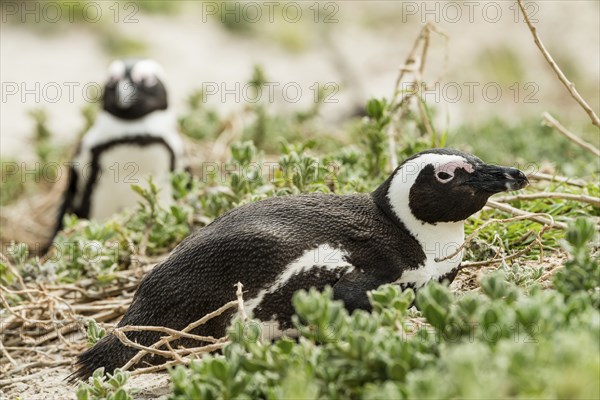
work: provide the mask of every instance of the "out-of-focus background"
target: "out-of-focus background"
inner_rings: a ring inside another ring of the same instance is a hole
[[[563,164],[564,173],[587,173],[590,160],[572,160],[574,146],[539,127],[541,111],[549,111],[576,132],[597,145],[600,139],[584,113],[560,84],[534,44],[515,2],[397,2],[393,1],[301,2],[99,1],[2,1],[2,19],[0,40],[2,93],[0,127],[2,160],[35,160],[34,138],[41,122],[51,132],[53,144],[72,147],[85,128],[110,60],[126,56],[156,58],[167,72],[170,102],[178,116],[189,112],[189,97],[204,88],[203,106],[217,112],[222,118],[247,106],[244,85],[252,79],[254,66],[260,66],[266,80],[273,83],[273,101],[268,108],[275,114],[308,109],[314,102],[316,83],[336,89],[320,109],[318,119],[332,136],[342,131],[343,124],[372,97],[391,97],[397,74],[424,22],[434,22],[449,38],[433,35],[424,78],[432,79],[444,74],[440,86],[424,95],[442,129],[448,128],[448,145],[467,145],[493,161],[506,162],[506,152],[523,162],[552,161],[557,156],[570,162]],[[528,3],[528,8],[548,49],[594,110],[600,106],[600,3],[596,1],[546,1]]]

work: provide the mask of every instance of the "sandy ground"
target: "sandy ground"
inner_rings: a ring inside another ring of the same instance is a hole
[[[25,382],[17,383],[5,388],[0,388],[0,400],[20,398],[24,400],[69,400],[76,399],[76,393],[77,387],[67,384],[64,380],[70,373],[69,368],[60,368],[46,369],[39,371],[35,377]],[[166,399],[170,392],[169,385],[169,378],[167,373],[157,373],[130,377],[126,387],[129,389],[135,388],[135,390],[129,390],[135,400]]]

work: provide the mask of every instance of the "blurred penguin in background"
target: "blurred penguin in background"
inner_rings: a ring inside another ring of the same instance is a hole
[[[83,137],[69,168],[69,178],[52,237],[62,228],[64,214],[73,214],[80,218],[103,220],[121,211],[135,207],[140,197],[130,188],[133,183],[147,188],[150,176],[160,191],[158,197],[161,204],[166,205],[172,202],[171,172],[182,169],[183,143],[177,131],[177,120],[169,110],[163,70],[156,61],[148,59],[116,60],[109,66],[108,79],[104,87],[101,110],[94,124]]]

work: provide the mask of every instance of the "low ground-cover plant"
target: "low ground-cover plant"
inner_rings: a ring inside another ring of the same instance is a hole
[[[163,207],[157,202],[159,189],[150,179],[147,188],[137,185],[132,185],[132,189],[144,200],[139,203],[138,211],[133,213],[124,225],[130,242],[139,247],[143,246],[147,255],[161,254],[169,251],[190,233],[190,221],[191,211],[190,207],[183,203],[177,203],[167,207]]]
[[[133,400],[133,398],[129,391],[123,388],[129,377],[129,374],[118,369],[106,377],[103,369],[98,369],[89,379],[89,383],[81,383],[78,388],[76,395],[78,400]]]
[[[340,302],[332,300],[332,290],[299,292],[293,298],[296,314],[293,322],[300,335],[298,341],[284,337],[272,344],[258,340],[259,323],[237,323],[229,333],[232,343],[225,348],[223,356],[212,355],[191,364],[189,368],[179,367],[171,371],[173,386],[172,399],[203,398],[207,399],[258,398],[447,398],[460,397],[597,398],[600,394],[598,378],[600,371],[600,318],[596,302],[600,284],[597,279],[598,260],[590,254],[589,244],[594,232],[592,223],[580,219],[569,231],[566,247],[572,256],[554,280],[557,290],[530,289],[528,293],[506,281],[500,272],[482,278],[481,293],[454,294],[445,286],[433,282],[419,291],[415,299],[425,321],[407,318],[407,310],[414,298],[412,290],[401,292],[397,286],[384,286],[371,293],[372,312],[356,311],[350,316]],[[573,274],[587,278],[573,279]]]

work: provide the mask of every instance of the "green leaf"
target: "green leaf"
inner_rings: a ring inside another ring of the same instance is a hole
[[[377,121],[381,120],[386,106],[386,102],[385,99],[370,99],[367,104],[366,109],[367,115],[371,118]]]
[[[215,378],[219,379],[222,382],[227,382],[228,380],[228,369],[224,361],[219,359],[213,359],[210,363],[210,368],[211,372]]]

